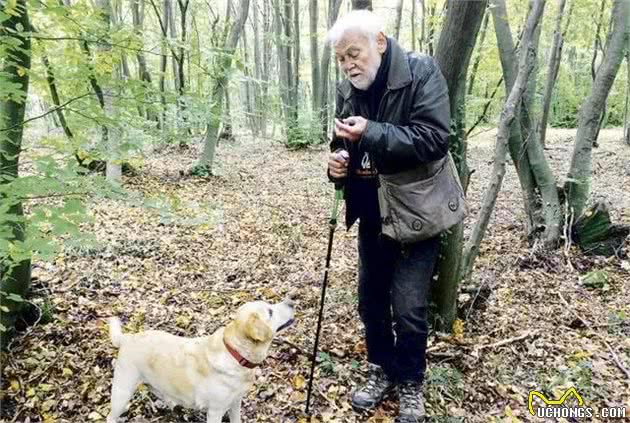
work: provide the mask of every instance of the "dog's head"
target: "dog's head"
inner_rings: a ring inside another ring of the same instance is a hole
[[[290,326],[294,321],[294,301],[287,299],[279,303],[272,304],[262,301],[255,301],[244,304],[237,310],[235,319],[226,327],[224,337],[229,344],[238,349],[240,353],[251,361],[262,361],[266,355],[272,340],[275,335]]]

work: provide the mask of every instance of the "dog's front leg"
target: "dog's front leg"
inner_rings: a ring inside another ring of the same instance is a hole
[[[207,412],[207,417],[206,422],[209,423],[221,423],[223,415],[223,413],[214,409],[208,409]]]
[[[241,406],[242,398],[239,398],[233,402],[230,407],[229,411],[229,415],[230,423],[241,423]]]

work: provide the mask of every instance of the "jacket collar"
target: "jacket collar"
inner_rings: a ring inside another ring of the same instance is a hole
[[[389,38],[388,48],[391,48],[391,59],[387,82],[387,86],[388,90],[394,90],[402,88],[411,83],[412,79],[411,71],[408,63],[407,56],[405,52],[395,39]],[[340,83],[338,88],[344,99],[348,99],[353,95],[355,90],[349,80],[346,79]]]

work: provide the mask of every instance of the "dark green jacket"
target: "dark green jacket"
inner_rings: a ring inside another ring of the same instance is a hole
[[[367,128],[358,144],[358,152],[368,152],[379,173],[384,175],[402,172],[443,159],[448,151],[448,140],[450,120],[450,111],[447,85],[435,60],[431,57],[405,52],[394,39],[390,39],[391,59],[387,82],[387,86],[379,107],[376,120],[368,120]],[[337,87],[336,117],[342,119],[351,116],[362,116],[368,118],[368,106],[348,80],[344,80]],[[357,207],[361,201],[353,197],[353,172],[350,168],[348,180],[344,181],[346,205],[346,223],[349,228],[361,214]],[[349,141],[334,136],[330,146],[333,151],[341,148],[352,151]]]

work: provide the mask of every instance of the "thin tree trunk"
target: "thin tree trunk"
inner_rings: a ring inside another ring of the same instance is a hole
[[[222,122],[217,141],[217,147],[219,146],[222,139],[230,140],[233,139],[231,116],[231,106],[229,84],[229,80],[226,80],[224,95],[225,99],[225,106],[223,113]],[[234,12],[232,3],[228,2],[226,6],[226,15],[225,19],[226,25],[230,23]],[[242,36],[239,40],[241,43],[245,42],[246,36],[246,31],[244,25]]]
[[[247,27],[245,25],[241,39],[242,54],[245,62],[244,71],[245,79],[243,84],[245,95],[246,118],[252,132],[256,137],[259,133],[258,122],[255,115],[255,99],[257,95],[256,85],[253,81],[256,77],[254,68],[254,75],[252,75],[252,70],[250,62],[250,58],[248,44],[248,34]],[[250,16],[250,21],[255,21],[255,9],[253,9],[253,5],[249,5],[252,9]],[[255,44],[254,51],[258,48]]]
[[[520,118],[523,141],[534,178],[542,199],[542,208],[544,224],[544,229],[542,237],[545,247],[555,248],[560,240],[562,212],[555,177],[546,159],[543,148],[538,137],[537,126],[535,122],[535,101],[537,74],[537,58],[534,54],[534,68],[531,73],[528,82],[528,86],[523,96],[521,103]],[[538,26],[532,38],[535,53],[537,51],[542,26]]]
[[[320,102],[318,97],[320,93],[320,64],[319,60],[318,37],[318,0],[311,0],[309,3],[309,12],[310,18],[309,22],[310,40],[311,66],[312,90],[312,107],[313,111],[317,111]]]
[[[598,66],[597,61],[598,53],[601,48],[603,54],[604,52],[604,48],[601,39],[601,30],[604,18],[604,13],[608,0],[602,0],[599,13],[593,45],[593,55],[591,63],[591,70],[592,82],[594,83]],[[598,147],[598,143],[597,141],[599,134],[606,112],[606,102],[604,102],[603,110],[602,111],[593,141],[593,147]],[[611,15],[610,23],[611,25],[614,19]],[[601,61],[605,60],[604,56]]]
[[[321,63],[321,91],[319,96],[320,104],[318,108],[321,112],[320,120],[322,127],[322,137],[327,140],[328,136],[329,120],[328,99],[329,91],[330,73],[331,49],[330,43],[326,43],[323,49]],[[330,29],[337,19],[342,1],[343,0],[329,0],[328,20],[328,24],[327,28]],[[371,1],[353,1],[353,7],[362,8],[371,10]]]
[[[264,101],[264,106],[260,110],[263,135],[266,135],[267,129],[267,116],[269,112],[267,105],[269,88],[271,60],[272,54],[272,23],[270,17],[271,13],[270,0],[264,0],[264,5],[262,13],[263,19],[263,42],[262,81],[261,92],[262,90],[261,100]]]
[[[165,84],[168,60],[167,50],[168,40],[168,30],[169,20],[170,0],[163,0],[163,15],[161,16],[157,7],[153,0],[149,0],[152,6],[161,29],[162,37],[162,41],[160,49],[161,51],[159,81],[159,86],[162,108],[162,112],[160,116],[160,129],[164,130],[166,127],[166,101]]]
[[[624,113],[624,135],[625,143],[630,147],[630,130],[629,111],[630,89],[630,37],[627,42],[626,55],[627,74],[626,93]],[[629,24],[630,28],[630,22]]]
[[[510,130],[510,135],[508,141],[510,155],[516,169],[523,196],[524,207],[526,214],[526,233],[530,239],[533,235],[538,225],[535,216],[538,202],[536,192],[535,178],[532,171],[528,156],[525,149],[521,127],[518,121],[513,121]],[[506,96],[507,97],[513,88],[516,77],[516,70],[514,66],[517,62],[516,51],[508,19],[506,5],[504,0],[494,0],[491,8],[502,70],[504,76]],[[517,107],[520,116],[520,103]]]
[[[425,0],[418,0],[420,1],[421,11],[421,23],[420,36],[418,50],[423,53],[424,44],[425,40],[426,20],[426,15]]]
[[[435,15],[436,11],[436,7],[435,3],[431,3],[437,0],[429,0],[430,4],[429,11],[428,32],[427,37],[428,55],[433,56],[434,52],[433,45],[434,45],[435,29],[436,24],[434,22]]]
[[[256,81],[253,85],[254,113],[253,117],[255,122],[256,130],[256,135],[260,134],[265,135],[263,115],[266,102],[263,93],[263,84],[266,84],[263,80],[264,69],[261,56],[264,56],[266,34],[263,34],[263,38],[261,41],[259,25],[259,13],[257,3],[254,2],[252,11],[253,15],[251,20],[254,34],[254,73]]]
[[[487,31],[490,13],[486,9],[481,27],[479,42],[477,44],[477,51],[470,74],[468,85],[467,94],[472,96],[475,81],[477,73],[481,60],[483,47]]]
[[[355,10],[360,10],[362,9],[373,10],[372,0],[353,0],[351,1],[352,9]]]
[[[170,35],[171,41],[172,39],[175,43],[178,39],[177,26],[175,25],[176,13],[176,9],[173,5],[171,0],[168,0],[168,4],[164,3],[167,7],[164,13],[168,18],[168,27]],[[180,87],[180,77],[178,69],[178,54],[174,47],[170,47],[171,51],[171,62],[173,78],[174,87],[174,91],[179,93]]]
[[[63,108],[60,107],[61,103],[56,84],[54,72],[50,63],[47,55],[43,53],[42,60],[46,74],[46,79],[47,83],[51,96],[57,117],[62,128],[65,134],[69,140],[73,140],[74,135],[68,125],[64,115]]]
[[[17,0],[12,8],[6,7],[4,11],[11,11],[7,19],[0,23],[0,37],[11,38],[15,43],[15,48],[8,47],[5,51],[12,56],[12,60],[3,60],[1,71],[6,82],[16,85],[24,95],[20,101],[16,100],[18,96],[0,97],[0,186],[10,183],[18,177],[20,156],[23,134],[23,123],[28,95],[29,79],[31,64],[31,39],[27,35],[30,28],[26,0]],[[16,262],[7,257],[0,261],[0,327],[0,346],[5,347],[13,334],[14,325],[23,305],[21,299],[25,297],[30,288],[31,276],[31,258],[23,258]],[[7,218],[2,221],[3,231],[7,235],[5,240],[12,246],[18,247],[14,253],[21,253],[22,257],[26,254],[30,255],[30,251],[20,251],[25,240],[22,202],[12,197],[5,212]],[[0,203],[7,204],[6,194],[0,194]]]
[[[547,125],[553,89],[556,82],[561,60],[562,50],[564,39],[562,33],[562,20],[565,8],[566,0],[557,0],[558,8],[554,26],[553,40],[550,53],[549,63],[542,105],[542,113],[541,120],[539,124],[539,139],[542,146],[545,146]]]
[[[411,50],[415,52],[416,50],[416,40],[417,33],[416,12],[416,0],[411,0],[411,6],[412,4],[410,22],[411,28],[412,46]]]
[[[292,8],[292,0],[284,0],[284,38],[285,42],[283,43],[284,55],[284,65],[286,68],[286,81],[288,105],[286,119],[287,117],[287,129],[297,122],[297,96],[296,87],[294,84],[294,80],[293,55],[298,52],[293,47],[293,27],[292,23],[293,19]]]
[[[224,53],[219,60],[216,71],[216,78],[213,82],[211,91],[213,104],[210,111],[210,117],[207,125],[206,138],[202,155],[197,166],[204,169],[206,173],[211,175],[217,141],[218,131],[222,114],[224,95],[227,87],[229,71],[232,65],[233,54],[244,27],[248,15],[249,7],[249,0],[241,0],[239,12],[236,20],[232,26],[225,44]]]
[[[400,41],[400,32],[402,20],[403,0],[398,0],[396,8],[396,14],[395,35],[395,39],[399,41]]]
[[[577,219],[585,209],[590,195],[590,190],[592,170],[592,148],[599,125],[599,121],[604,105],[621,64],[629,33],[626,32],[626,19],[630,18],[628,14],[628,0],[614,0],[612,15],[614,23],[609,44],[603,61],[598,69],[591,91],[580,110],[578,121],[578,126],[570,168],[565,186],[570,210]]]
[[[299,95],[300,89],[299,84],[300,78],[300,74],[299,70],[300,66],[300,19],[299,0],[293,0],[293,23],[294,27],[293,34],[293,43],[294,47],[293,52],[293,81],[292,85],[293,97],[293,102],[292,106],[294,110],[294,117],[297,121],[299,102]]]
[[[230,99],[229,86],[226,86],[225,93],[225,109],[223,117],[222,127],[217,142],[217,146],[221,139],[226,140],[234,140],[232,121],[231,114],[231,103]]]
[[[106,160],[106,177],[108,181],[115,183],[120,183],[122,173],[122,169],[118,155],[119,150],[118,147],[119,137],[115,127],[109,128],[104,127],[102,141],[102,145],[108,152],[108,156]],[[95,6],[101,15],[101,20],[108,29],[112,20],[113,9],[110,0],[95,0]],[[110,117],[114,115],[113,110],[113,89],[106,84],[102,87],[103,91],[103,111],[105,115]],[[106,41],[98,44],[97,49],[103,57],[111,54],[112,48],[107,39]],[[112,71],[114,79],[120,79],[120,65],[116,64]]]
[[[145,5],[144,0],[131,0],[132,21],[133,21],[134,32],[138,38],[143,39],[144,31],[143,25],[144,21],[144,11]],[[138,64],[138,69],[139,79],[150,85],[152,81],[151,75],[147,66],[146,59],[142,51],[136,51],[136,57]]]
[[[466,156],[466,145],[463,128],[465,120],[465,89],[467,72],[487,1],[477,1],[473,2],[454,2],[447,12],[444,28],[441,33],[435,57],[448,85],[452,126],[456,127],[453,134],[449,136],[449,148],[455,160],[462,185],[466,191],[469,179],[469,173]],[[463,222],[446,232],[446,240],[442,245],[440,259],[437,266],[438,280],[432,292],[432,299],[436,304],[439,317],[437,324],[440,330],[450,331],[456,315],[456,300],[460,277],[459,270],[463,240]]]
[[[501,187],[506,168],[506,158],[508,150],[508,141],[510,129],[518,114],[518,106],[527,87],[527,82],[534,65],[534,61],[536,53],[534,35],[544,8],[545,0],[535,0],[528,17],[521,43],[522,47],[519,60],[517,77],[506,101],[501,117],[497,134],[493,170],[489,183],[484,192],[480,213],[470,238],[466,244],[462,266],[462,275],[467,278],[470,276],[479,250],[479,246],[483,238],[495,205],[497,197]]]
[[[287,1],[285,0],[272,0],[274,11],[274,29],[278,67],[279,71],[279,83],[278,87],[280,92],[281,105],[282,113],[287,123],[286,127],[288,128],[290,98],[288,82],[289,80],[287,64],[287,57],[288,53],[286,51],[288,47],[284,41],[283,43],[283,33],[282,10],[280,6],[280,1]]]

